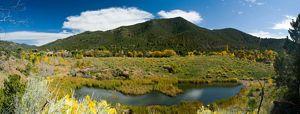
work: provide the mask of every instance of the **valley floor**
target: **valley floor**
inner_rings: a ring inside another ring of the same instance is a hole
[[[72,95],[75,89],[85,86],[102,88],[107,89],[113,89],[129,95],[139,95],[151,92],[152,91],[158,91],[169,96],[175,96],[184,91],[177,87],[177,84],[182,83],[198,84],[231,83],[241,83],[245,85],[239,94],[229,99],[218,101],[208,106],[209,110],[220,110],[227,109],[247,111],[252,111],[256,110],[259,99],[260,86],[257,80],[266,83],[266,87],[271,88],[265,91],[267,97],[264,99],[271,100],[263,105],[267,110],[271,107],[265,105],[271,104],[272,95],[275,91],[271,78],[275,73],[271,65],[247,60],[242,60],[237,58],[226,56],[203,56],[179,57],[175,57],[165,58],[142,58],[120,57],[105,57],[99,58],[87,57],[80,59],[71,58],[53,57],[41,58],[34,63],[29,62],[26,60],[9,60],[4,62],[1,67],[5,70],[1,75],[16,74],[20,74],[25,81],[28,75],[35,76],[46,76],[49,84],[49,90],[53,93],[55,98],[58,99],[62,98],[67,95]],[[116,106],[119,111],[123,111],[129,109],[135,113],[155,112],[162,113],[185,113],[197,112],[203,105],[199,102],[184,102],[178,105],[170,106],[134,106],[124,105]]]

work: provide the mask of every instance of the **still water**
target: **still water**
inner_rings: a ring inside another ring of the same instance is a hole
[[[110,103],[113,104],[118,103],[130,105],[171,105],[178,104],[183,101],[199,101],[205,104],[208,104],[213,102],[217,100],[226,99],[235,95],[238,94],[242,87],[242,85],[208,85],[202,86],[192,85],[188,84],[190,85],[179,85],[179,88],[183,89],[184,91],[183,93],[178,95],[174,97],[172,97],[162,94],[163,93],[153,91],[153,92],[138,96],[125,95],[119,92],[114,90],[110,90],[95,88],[83,87],[75,91],[75,98],[80,99],[84,98],[86,95],[90,95],[93,99],[98,100],[102,99],[106,100]]]

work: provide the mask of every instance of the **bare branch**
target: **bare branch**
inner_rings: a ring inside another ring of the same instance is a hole
[[[265,90],[265,82],[263,82],[263,85],[259,79],[258,81],[261,87],[261,93],[259,94],[260,96],[260,101],[257,113],[258,114],[260,113],[260,110],[263,102]]]
[[[11,13],[18,10],[20,7],[21,9],[22,3],[21,5],[21,0],[18,0],[14,5],[10,6],[9,5],[7,6],[1,6],[0,4],[0,14],[1,12],[2,16],[0,16],[0,24],[2,21],[2,23],[6,22],[7,23],[25,23],[25,21],[20,21],[12,19],[10,18],[12,18]]]
[[[26,21],[22,21],[12,20],[7,20],[4,19],[0,20],[0,22],[4,22],[13,23],[26,23]]]

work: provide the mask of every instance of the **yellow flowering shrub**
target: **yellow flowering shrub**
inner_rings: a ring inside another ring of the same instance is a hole
[[[49,103],[47,107],[43,111],[43,113],[47,114],[50,113],[50,114],[57,113],[62,114],[60,113],[67,114],[117,114],[117,113],[116,109],[111,107],[105,100],[102,100],[98,102],[94,100],[91,99],[90,96],[86,96],[82,101],[79,101],[74,98],[73,98],[68,95],[65,96],[65,97],[58,101]]]

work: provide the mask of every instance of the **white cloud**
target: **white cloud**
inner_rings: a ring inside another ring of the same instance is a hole
[[[52,33],[45,32],[25,31],[20,31],[4,33],[0,33],[0,39],[3,40],[11,41],[19,43],[23,43],[27,44],[40,46],[53,41],[71,36],[85,31],[94,31],[101,30],[103,31],[113,29],[122,26],[130,25],[147,21],[148,20],[153,18],[152,14],[142,10],[133,7],[127,8],[120,8],[114,7],[112,8],[102,9],[94,11],[87,11],[83,12],[78,16],[71,16],[67,17],[67,22],[66,20],[63,24],[63,28],[70,29],[74,31],[72,33],[63,31],[64,32]]]
[[[167,11],[161,10],[163,11],[158,12],[158,15],[162,18],[168,18],[181,17],[193,23],[200,23],[203,19],[199,13],[195,11],[185,11],[176,9],[176,10]]]
[[[30,44],[31,45],[35,45],[39,46],[56,40],[59,39],[68,37],[75,34],[67,32],[65,32],[65,31],[57,33],[38,32],[32,31],[15,31],[17,32],[0,33],[0,36],[1,40],[14,41],[14,42]]]
[[[252,7],[253,5],[257,5],[260,6],[266,4],[262,2],[258,2],[262,0],[243,0],[247,3],[249,3],[249,5],[247,6]],[[244,3],[244,5],[245,5],[245,4]]]
[[[134,7],[125,8],[115,7],[111,7],[113,8],[101,9],[93,11],[87,11],[83,12],[78,16],[71,16],[67,17],[67,21],[64,22],[63,27],[64,28],[73,30],[81,32],[86,31],[95,31],[99,30],[104,31],[116,28],[122,26],[132,25],[138,23],[144,22],[154,17],[151,13],[138,9]]]
[[[257,5],[264,5],[266,3],[258,2]]]
[[[289,30],[287,29],[291,28],[290,21],[291,23],[292,19],[296,19],[296,17],[290,16],[287,15],[285,19],[280,22],[273,24],[275,25],[271,28],[273,29],[284,30]]]
[[[62,29],[67,29],[72,30],[72,33],[63,31],[64,32],[52,33],[47,32],[25,31],[19,31],[4,33],[0,33],[0,39],[2,40],[13,41],[19,43],[23,43],[27,44],[40,46],[53,41],[64,38],[86,31],[97,31],[99,30],[104,31],[112,29],[123,26],[131,25],[144,22],[154,18],[153,14],[139,9],[134,7],[122,7],[124,8],[116,7],[111,7],[113,8],[102,9],[91,11],[83,11],[80,15],[67,17],[65,23],[64,21]],[[198,12],[192,11],[173,10],[168,12],[162,10],[157,14],[162,18],[182,17],[189,21],[194,23],[198,23],[203,20],[201,16]]]
[[[281,32],[277,33],[273,33],[262,31],[255,31],[257,32],[248,33],[254,36],[260,37],[263,38],[285,38],[286,36],[282,33]]]
[[[254,3],[258,0],[245,0],[247,2]]]

